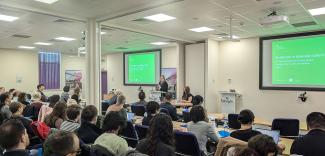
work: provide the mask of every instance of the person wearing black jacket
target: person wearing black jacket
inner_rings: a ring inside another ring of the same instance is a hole
[[[160,77],[159,88],[160,86],[160,91],[165,93],[162,93],[163,98],[168,91],[168,84],[166,80],[164,75],[161,75]]]
[[[325,155],[325,147],[324,149],[325,141],[325,114],[324,114],[320,112],[312,112],[314,113],[310,113],[307,117],[307,124],[308,128],[310,131],[304,136],[300,138],[297,138],[293,143],[291,147],[290,153],[293,154],[308,156],[316,156]]]
[[[96,107],[92,105],[89,105],[84,108],[81,114],[81,118],[82,122],[80,128],[76,131],[79,138],[86,144],[93,144],[98,137],[103,133],[102,130],[95,125],[96,123],[98,111]]]
[[[171,104],[172,98],[172,94],[170,93],[166,93],[166,94],[165,98],[166,102],[161,104],[160,107],[160,108],[167,109],[173,121],[177,121],[178,119],[176,107],[175,107]]]

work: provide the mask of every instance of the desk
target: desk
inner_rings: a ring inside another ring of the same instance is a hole
[[[191,107],[194,105],[192,103],[188,103],[178,102],[173,102],[172,105],[178,107]]]
[[[292,139],[284,138],[280,138],[280,140],[279,144],[285,145],[285,150],[283,152],[284,155],[290,155],[290,150],[294,140]]]

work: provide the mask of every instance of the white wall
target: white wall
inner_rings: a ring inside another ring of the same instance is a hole
[[[216,69],[218,77],[217,82],[218,90],[224,90],[235,89],[242,94],[242,100],[237,110],[238,112],[242,109],[247,108],[253,110],[256,116],[271,120],[275,117],[286,117],[297,118],[304,121],[307,114],[313,111],[320,111],[324,112],[325,108],[325,97],[323,92],[308,92],[307,96],[310,97],[306,103],[299,102],[297,98],[301,92],[297,91],[275,91],[259,90],[259,42],[258,38],[251,38],[249,39],[243,39],[239,42],[221,42],[219,46],[219,57],[218,64]],[[231,83],[227,80],[231,78]]]
[[[112,54],[107,54],[106,57],[104,56],[101,58],[106,58],[107,71],[108,75],[108,90],[117,89],[121,90],[123,93],[127,98],[127,102],[134,102],[138,99],[137,95],[139,86],[124,86],[123,81],[123,53],[114,53]],[[168,48],[163,48],[162,51],[162,68],[176,68],[177,66],[177,51],[176,47],[172,47]],[[146,93],[147,97],[149,96],[149,91],[155,87],[142,87],[143,89]]]
[[[194,95],[198,95],[198,94],[204,97],[205,93],[205,43],[202,43],[198,44],[194,44],[186,45],[185,48],[185,85],[190,87],[191,89],[191,93]]]
[[[0,78],[0,86],[4,86],[8,89],[13,88],[26,92],[32,92],[36,90],[36,87],[39,82],[38,65],[38,53],[34,51],[12,50],[4,49],[0,49],[0,67],[1,71]],[[61,73],[60,77],[61,85],[61,90],[65,84],[65,70],[83,70],[83,75],[85,78],[85,68],[86,70],[85,58],[66,55],[62,54],[61,57]],[[60,91],[45,91],[49,94],[60,93]],[[21,83],[17,83],[16,80],[17,77],[20,77],[22,81]]]

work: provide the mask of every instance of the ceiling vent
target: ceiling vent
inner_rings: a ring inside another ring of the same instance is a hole
[[[138,19],[132,20],[132,22],[134,22],[138,24],[149,24],[154,22],[152,21],[144,18],[140,18]]]
[[[125,50],[129,48],[124,47],[118,47],[115,49],[120,50]]]
[[[12,37],[19,38],[30,38],[32,36],[27,35],[15,34],[13,35],[12,36]]]
[[[62,19],[58,19],[52,22],[59,23],[72,23],[73,21]]]
[[[317,25],[316,22],[312,21],[309,21],[307,22],[295,23],[291,24],[295,27],[301,27],[310,26]]]

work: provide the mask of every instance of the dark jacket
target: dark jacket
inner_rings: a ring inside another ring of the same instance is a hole
[[[168,92],[168,83],[165,81],[161,82],[159,82],[160,87],[160,91],[164,92]]]
[[[162,142],[158,142],[158,143],[155,155],[158,156],[175,156],[175,150],[172,146],[165,144]],[[143,141],[142,139],[136,147],[136,150],[144,154],[149,154],[147,153],[148,151],[148,147],[149,141],[147,139],[143,139]]]
[[[15,119],[20,121],[24,126],[25,127],[27,132],[30,138],[31,137],[35,136],[33,129],[31,127],[32,120],[30,120],[26,118],[19,116],[12,116],[11,119]]]
[[[238,130],[231,133],[230,136],[239,140],[243,140],[242,141],[248,142],[249,139],[257,135],[262,134],[258,131],[257,131],[250,129],[246,129],[248,130]]]
[[[29,156],[30,155],[28,151],[26,150],[14,150],[6,152],[2,155],[5,156]]]
[[[298,138],[294,141],[291,147],[290,153],[293,154],[295,154],[307,156],[324,156],[325,154],[325,131],[317,129],[316,129],[309,131],[305,136]]]
[[[93,144],[98,137],[103,133],[101,129],[100,129],[95,125],[85,121],[84,120],[81,124],[80,128],[76,131],[78,136],[84,143],[89,144]]]
[[[142,125],[149,126],[150,120],[154,117],[150,114],[147,115],[147,116],[143,118],[142,123]]]
[[[168,110],[171,117],[173,121],[179,120],[178,119],[176,107],[174,107],[171,103],[167,102],[162,104],[161,103],[160,108],[168,109],[166,110]]]

